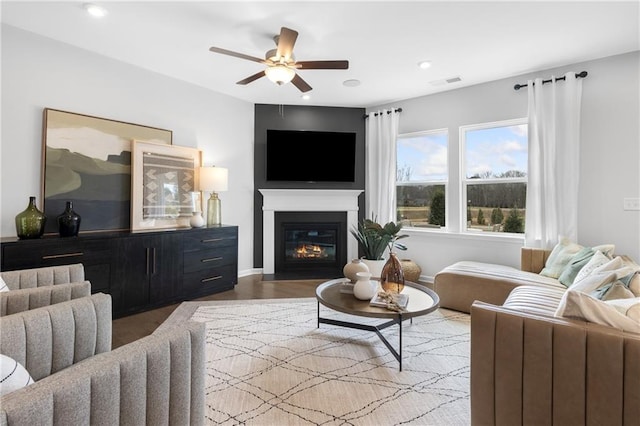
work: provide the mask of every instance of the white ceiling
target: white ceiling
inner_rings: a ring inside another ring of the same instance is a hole
[[[10,1],[2,0],[1,22],[253,103],[367,107],[583,61],[639,50],[639,1],[581,1],[557,2],[411,1],[407,2],[375,1],[312,2],[306,1],[273,2],[257,1],[177,1],[93,1],[109,10],[103,19],[92,18],[84,10],[82,1],[56,2]],[[209,47],[215,46],[262,58],[266,51],[275,47],[272,39],[283,25],[300,32],[294,50],[297,60],[350,60],[349,70],[308,70],[298,72],[313,88],[310,101],[301,99],[301,93],[291,84],[279,87],[264,77],[243,87],[234,83],[259,71],[264,67],[259,63],[209,52]],[[459,76],[462,82],[440,85],[431,83]],[[359,79],[359,87],[346,87],[341,83],[348,79]],[[416,64],[423,60],[432,61],[432,68],[420,70]]]

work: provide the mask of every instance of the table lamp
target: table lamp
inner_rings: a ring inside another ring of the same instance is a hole
[[[207,203],[207,226],[215,225],[219,225],[222,223],[221,216],[221,201],[218,197],[217,192],[228,190],[228,169],[225,168],[212,166],[213,167],[200,167],[199,186],[201,191],[208,191],[211,193]]]

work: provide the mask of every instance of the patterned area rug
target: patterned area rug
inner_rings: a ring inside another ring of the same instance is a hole
[[[183,303],[163,325],[188,319],[207,323],[207,402],[206,415],[208,424],[242,425],[470,425],[469,404],[469,355],[470,319],[469,315],[443,309],[405,323],[403,327],[403,370],[399,371],[398,362],[374,333],[317,323],[317,304],[314,298]],[[321,316],[351,321],[371,323],[379,320],[345,315],[321,306]],[[398,344],[398,326],[392,326],[382,332],[395,348]]]

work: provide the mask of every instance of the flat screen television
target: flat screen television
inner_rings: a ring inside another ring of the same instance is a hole
[[[269,130],[267,131],[266,152],[266,181],[312,182],[355,182],[356,132],[338,132],[298,130]]]

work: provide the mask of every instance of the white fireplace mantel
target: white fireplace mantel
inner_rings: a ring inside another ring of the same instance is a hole
[[[263,274],[275,274],[275,212],[284,211],[339,211],[347,213],[347,223],[348,229],[357,226],[358,216],[358,196],[364,191],[360,190],[327,190],[319,189],[315,190],[295,189],[258,189],[263,196]],[[357,258],[358,250],[357,241],[353,238],[349,238],[347,233],[347,260]]]

